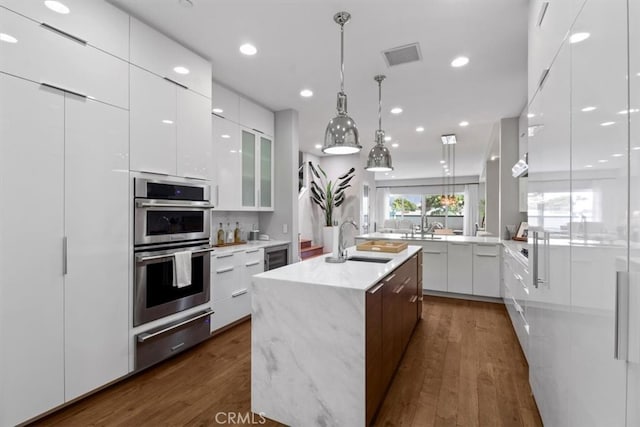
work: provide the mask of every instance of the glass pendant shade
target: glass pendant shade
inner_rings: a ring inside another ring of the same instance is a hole
[[[341,68],[340,72],[341,82],[341,86],[340,91],[337,96],[337,114],[334,118],[330,120],[326,128],[324,142],[322,151],[327,154],[351,154],[359,152],[362,148],[359,142],[359,133],[355,121],[347,114],[347,97],[344,91],[344,26],[350,19],[350,14],[346,12],[339,12],[334,17],[334,21],[340,25],[341,31]]]
[[[378,130],[376,133],[376,143],[369,153],[367,163],[366,170],[372,172],[387,172],[393,170],[391,155],[388,149],[384,144],[384,131]]]

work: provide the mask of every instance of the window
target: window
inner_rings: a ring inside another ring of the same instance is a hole
[[[462,230],[464,217],[464,193],[457,193],[453,196],[454,201],[451,205],[444,206],[442,202],[443,196],[439,193],[437,194],[431,193],[429,194],[391,194],[388,198],[385,219],[390,220],[402,220],[406,223],[409,222],[417,229],[419,229],[424,218],[424,225],[425,227],[434,222],[440,223],[445,228],[450,228],[456,230]]]

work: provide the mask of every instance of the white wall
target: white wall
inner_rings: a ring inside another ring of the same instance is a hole
[[[513,177],[511,168],[519,159],[519,118],[505,118],[500,121],[499,143],[500,143],[499,197],[499,214],[498,237],[506,237],[506,226],[513,225],[517,227],[519,223],[525,219],[519,211],[519,180]]]
[[[308,162],[310,161],[316,166],[319,162],[319,157],[309,153],[303,152],[303,162],[305,169],[305,182],[304,184],[307,189],[299,198],[298,203],[298,214],[299,232],[302,239],[311,239],[313,245],[318,245],[322,244],[322,228],[324,216],[318,206],[313,203],[310,197],[310,172],[308,169]]]

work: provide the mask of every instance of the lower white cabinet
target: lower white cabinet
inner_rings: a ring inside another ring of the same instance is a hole
[[[447,274],[448,270],[447,265],[447,245],[444,243],[424,243],[422,252],[423,256],[423,289],[446,292],[448,279]]]
[[[480,244],[473,244],[473,295],[486,296],[500,298],[500,246],[496,245]]]
[[[212,308],[214,313],[211,317],[211,331],[213,332],[251,314],[251,279],[253,275],[258,274],[264,271],[264,249],[260,248],[220,254],[212,254],[212,273],[211,282]]]
[[[3,391],[0,400],[0,426],[18,424],[128,373],[128,233],[129,229],[127,147],[128,111],[0,74],[0,93],[12,101],[0,105],[0,189],[7,208],[0,210],[0,340],[1,344],[0,382]]]
[[[472,256],[473,252],[473,245],[470,243],[447,243],[448,260],[447,264],[448,268],[448,292],[464,294],[473,294],[473,260]]]

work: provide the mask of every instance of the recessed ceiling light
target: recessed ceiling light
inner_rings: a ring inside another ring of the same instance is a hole
[[[212,112],[216,114],[220,114],[224,112],[224,110],[220,108],[214,108],[213,107]]]
[[[51,10],[57,13],[64,14],[69,14],[70,10],[67,6],[62,3],[58,1],[52,0],[48,0],[44,1],[45,6]]]
[[[8,34],[4,33],[0,33],[0,41],[10,43],[17,43],[18,40],[14,37]]]
[[[626,114],[630,113],[630,114],[639,112],[640,110],[640,109],[639,109],[631,108],[633,109],[619,111],[618,114],[622,115],[626,115]]]
[[[416,132],[423,132],[425,130],[423,126],[420,126],[416,127]]]
[[[640,150],[640,146],[635,146],[637,147],[634,147],[631,149],[635,151]]]
[[[246,44],[241,45],[239,49],[240,52],[245,55],[250,56],[255,55],[257,52],[257,48],[253,45],[249,43],[244,43]]]
[[[593,111],[597,109],[597,107],[593,106],[587,106],[589,107],[585,107],[580,110],[583,112],[589,112]]]
[[[390,136],[385,136],[384,139],[387,143],[389,141],[393,138]]]
[[[615,122],[611,121],[607,122],[604,122],[600,124],[601,126],[605,127],[610,126],[615,124]]]
[[[469,125],[469,122],[467,121],[463,121],[459,123],[459,126],[464,127],[465,127]]]
[[[535,116],[536,115],[532,113],[528,113],[527,116],[529,118],[534,118]]]
[[[440,160],[440,164],[444,164],[442,165],[446,164],[446,161],[445,160]]]
[[[230,137],[231,136],[227,134],[223,134],[222,133],[221,138],[225,139],[229,139]]]
[[[593,165],[587,164],[589,165],[585,165],[585,168],[593,168]]]
[[[570,43],[572,44],[581,42],[589,38],[590,37],[590,33],[586,32],[579,32],[572,34],[569,39]]]
[[[403,111],[403,109],[399,107],[395,107],[391,109],[390,112],[395,115],[401,114]]]
[[[495,161],[495,160],[499,159],[499,156],[495,155],[492,155],[490,158],[491,161]]]
[[[307,98],[313,96],[313,91],[309,89],[304,89],[300,91],[300,96]]]
[[[451,62],[451,66],[456,68],[464,66],[468,64],[469,62],[469,58],[464,56],[461,56],[456,58]]]
[[[322,144],[316,144],[315,147],[316,149],[320,149],[322,148]]]
[[[393,143],[392,146],[394,148],[398,148],[399,146],[399,144],[397,143]]]
[[[448,176],[452,175],[448,172],[445,174]]]
[[[161,121],[163,122],[161,123],[167,124],[171,124],[175,123],[171,120],[165,119]]]
[[[190,72],[191,71],[187,68],[183,66],[177,66],[172,70],[177,73],[183,75],[189,74]]]
[[[442,135],[441,138],[442,144],[447,145],[456,144],[457,142],[456,136],[455,134],[451,134],[449,135]]]
[[[605,159],[601,159],[597,161],[599,162],[597,163],[606,163],[609,161]]]
[[[238,151],[234,150],[230,150],[230,153],[235,153]]]
[[[616,158],[621,157],[623,157],[623,154],[617,153],[616,154],[612,154],[612,157]]]

